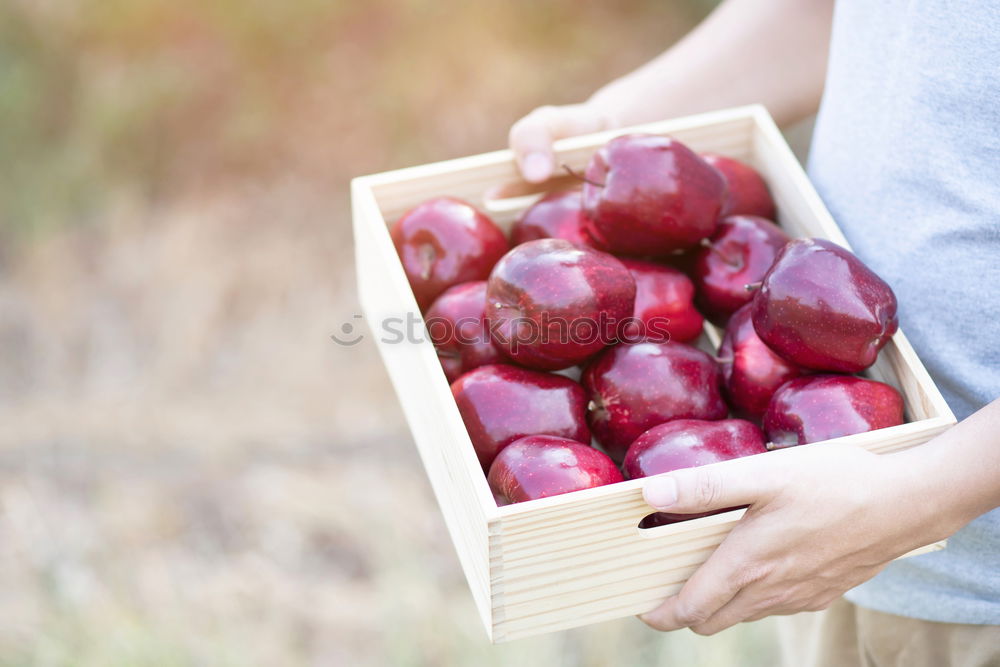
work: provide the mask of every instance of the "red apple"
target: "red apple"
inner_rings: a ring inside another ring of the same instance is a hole
[[[741,306],[751,301],[753,294],[745,286],[760,282],[773,263],[778,253],[790,239],[779,227],[764,218],[753,216],[731,216],[724,219],[709,241],[699,250],[694,262],[693,276],[698,290],[699,306],[712,321],[721,325]]]
[[[604,247],[616,254],[644,256],[664,256],[692,246],[712,234],[715,229],[726,191],[725,182],[721,174],[683,144],[670,138],[653,135],[633,134],[615,138],[595,153],[587,167],[583,189],[584,210],[587,216],[585,228]]]
[[[591,435],[586,422],[586,395],[579,384],[565,377],[525,369],[505,364],[492,364],[477,368],[463,375],[451,385],[451,389],[482,467],[486,472],[498,453],[511,442],[527,435],[550,435],[563,437],[590,444]]]
[[[504,448],[496,458],[489,469],[488,482],[495,495],[503,504],[521,502],[570,492],[622,481],[622,476],[615,464],[608,456],[594,448],[566,438],[542,435],[522,437]]]
[[[489,335],[485,317],[486,281],[473,281],[451,287],[436,299],[427,311],[424,320],[429,336],[434,344],[440,361],[449,382],[454,382],[460,375],[480,366],[504,361],[502,354],[495,348]]]
[[[588,418],[595,437],[615,461],[622,461],[629,445],[643,432],[654,426],[675,419],[696,419],[713,420],[725,418],[728,411],[720,391],[721,373],[712,357],[693,347],[677,342],[643,342],[616,346],[601,354],[584,370],[583,383],[590,398]]]
[[[763,424],[773,449],[805,444],[889,427],[904,423],[903,399],[897,390],[887,384],[858,377],[838,375],[813,375],[790,380],[774,394],[764,416]]]
[[[493,221],[468,203],[453,198],[441,197],[423,202],[403,215],[391,228],[391,235],[419,307],[423,311],[447,288],[463,282],[485,279],[494,265],[509,248],[506,237]]]
[[[714,421],[687,419],[677,419],[654,427],[641,434],[630,446],[624,459],[623,470],[627,478],[632,479],[649,476],[681,469],[700,466],[767,451],[763,432],[755,424],[739,419],[726,419]]]
[[[708,153],[702,155],[703,159],[717,169],[723,176],[727,184],[727,194],[721,215],[750,215],[759,216],[773,220],[776,216],[776,207],[765,181],[757,171],[743,162],[721,155]]]
[[[647,261],[632,259],[621,259],[636,281],[636,295],[633,316],[641,322],[643,333],[651,340],[673,340],[679,342],[688,342],[694,340],[702,333],[703,317],[694,307],[693,302],[695,290],[692,281],[678,269]]]
[[[649,476],[685,468],[694,467],[766,452],[764,435],[756,425],[740,419],[727,419],[715,421],[689,420],[675,420],[652,428],[638,437],[629,448],[623,466],[626,478],[632,479]],[[644,518],[639,527],[645,528],[685,521],[730,511],[739,508],[732,507],[724,509],[692,514],[681,514],[657,512]]]
[[[584,229],[585,215],[582,210],[582,198],[580,189],[551,192],[526,210],[511,229],[511,245],[518,245],[525,242],[544,238],[559,238],[583,246],[599,248],[598,244]]]
[[[881,349],[890,339],[898,327],[896,298],[890,287],[848,250],[824,239],[795,239],[785,246],[764,278],[752,301],[752,317],[755,330],[762,341],[787,360],[811,369],[851,373],[858,372],[872,365]]]
[[[718,360],[722,371],[724,386],[729,403],[737,413],[758,420],[762,417],[774,392],[784,383],[809,371],[783,359],[760,340],[754,329],[751,317],[751,304],[746,304],[734,313],[727,326],[719,349]]]
[[[487,288],[487,316],[493,343],[517,364],[545,370],[564,369],[588,359],[609,344],[624,339],[626,328],[630,324],[635,298],[635,281],[626,267],[614,256],[559,239],[540,239],[516,246],[499,261],[490,275]]]

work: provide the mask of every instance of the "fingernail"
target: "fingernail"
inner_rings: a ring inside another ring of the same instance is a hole
[[[678,493],[676,481],[671,477],[656,477],[648,480],[643,490],[644,500],[650,505],[658,509],[663,509],[671,506],[677,501]]]
[[[540,182],[546,180],[549,176],[551,172],[551,166],[549,158],[545,154],[536,152],[525,156],[522,163],[522,172],[526,180],[533,182]]]

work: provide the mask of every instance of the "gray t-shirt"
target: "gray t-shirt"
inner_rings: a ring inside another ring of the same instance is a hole
[[[828,78],[812,146],[809,169],[813,182],[860,258],[892,285],[900,301],[901,326],[960,420],[1000,396],[1000,3],[988,0],[878,0],[839,0],[836,6]],[[977,519],[952,538],[946,550],[893,563],[879,576],[848,593],[847,598],[865,608],[932,621],[1000,625],[1000,509]],[[941,498],[951,491],[942,486]]]

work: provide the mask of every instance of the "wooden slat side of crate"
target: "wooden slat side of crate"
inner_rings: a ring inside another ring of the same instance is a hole
[[[430,343],[391,342],[383,339],[380,327],[385,318],[405,318],[407,313],[419,312],[369,186],[362,178],[351,183],[359,292],[362,308],[409,425],[479,612],[488,631],[493,627],[489,595],[488,522],[496,507],[459,414],[433,347]]]
[[[542,628],[565,628],[647,611],[668,595],[677,592],[696,567],[704,562],[742,516],[742,510],[640,532],[637,524],[650,510],[641,497],[642,479],[575,493],[576,498],[558,497],[500,508],[500,517],[491,523],[490,562],[503,566],[491,574],[495,642],[536,634]],[[950,426],[952,422],[946,418],[933,418],[874,432],[830,440],[820,446],[851,444],[882,454],[921,444]],[[723,464],[737,468],[747,465],[747,458]],[[782,450],[757,456],[781,457],[790,450]]]

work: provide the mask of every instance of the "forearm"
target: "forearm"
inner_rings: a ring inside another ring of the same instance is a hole
[[[668,51],[631,73],[608,84],[591,96],[590,103],[621,126],[725,107],[760,102],[766,106],[779,124],[788,124],[815,112],[822,94],[832,18],[833,0],[727,0],[695,29]]]
[[[952,532],[977,516],[1000,506],[1000,399],[998,399],[924,445],[892,455],[916,492],[914,500],[928,507],[939,522],[943,522],[947,532]]]

